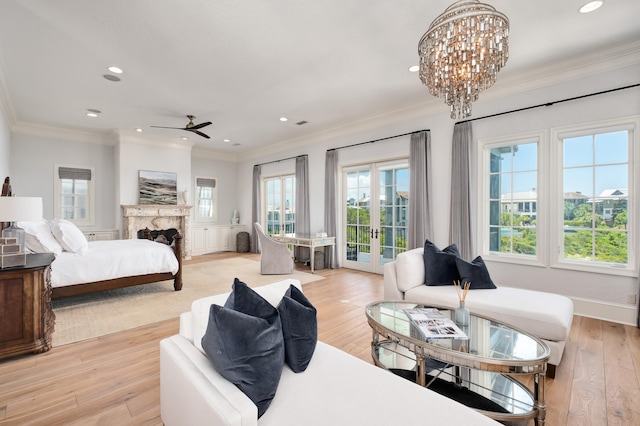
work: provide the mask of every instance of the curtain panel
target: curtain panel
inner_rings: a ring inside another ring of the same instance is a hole
[[[295,175],[296,180],[295,219],[295,233],[310,234],[309,186],[308,169],[308,155],[296,156]],[[307,247],[302,247],[296,246],[294,252],[296,260],[305,262],[310,260],[310,249]]]
[[[432,222],[430,192],[431,182],[431,139],[429,130],[420,132],[412,133],[410,141],[410,153],[409,166],[410,170],[408,235],[407,250],[420,247],[424,245],[426,239],[431,237],[432,233]]]
[[[338,255],[340,244],[337,232],[338,196],[338,190],[337,186],[338,178],[338,154],[336,150],[331,150],[326,152],[325,165],[325,192],[324,203],[325,207],[324,216],[324,224],[325,232],[330,236],[336,236],[336,243],[333,251],[328,247],[325,248],[325,267],[330,268],[337,268],[340,266],[338,260],[340,258]]]
[[[252,218],[250,227],[251,241],[251,251],[254,253],[258,253],[258,248],[257,233],[253,224],[260,221],[261,197],[261,184],[260,180],[261,174],[261,165],[254,165],[253,169],[252,188]]]
[[[471,215],[474,207],[470,189],[470,150],[473,139],[471,122],[455,124],[452,143],[452,158],[450,231],[449,235],[450,243],[456,244],[462,257],[469,260],[473,258],[473,233]]]

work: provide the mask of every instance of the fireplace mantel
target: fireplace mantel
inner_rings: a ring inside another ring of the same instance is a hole
[[[183,237],[183,258],[190,260],[191,256],[190,213],[192,206],[182,205],[121,205],[124,219],[123,226],[125,239],[136,239],[138,231],[147,228],[151,230],[163,230],[173,228],[177,229]]]

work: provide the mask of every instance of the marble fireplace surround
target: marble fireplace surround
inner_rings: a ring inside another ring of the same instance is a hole
[[[191,259],[191,252],[190,211],[192,206],[183,205],[179,206],[173,205],[121,205],[123,213],[123,217],[124,239],[133,239],[137,238],[137,232],[146,228],[152,230],[163,230],[174,228],[178,230],[183,237],[183,259]]]

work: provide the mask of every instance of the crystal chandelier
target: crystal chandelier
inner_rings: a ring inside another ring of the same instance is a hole
[[[508,57],[508,43],[509,21],[507,17],[491,6],[475,0],[459,0],[448,8],[432,22],[428,30],[421,39],[418,46],[420,61],[419,77],[432,95],[443,98],[450,109],[452,119],[469,117],[471,113],[471,103],[477,100],[480,92],[492,86],[500,69],[506,64]]]

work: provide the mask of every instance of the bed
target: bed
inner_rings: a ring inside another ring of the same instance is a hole
[[[25,244],[31,252],[53,252],[56,257],[51,266],[52,299],[168,280],[173,280],[174,291],[182,290],[182,238],[180,234],[175,235],[170,245],[147,239],[138,239],[95,241],[89,242],[81,231],[70,222],[62,220],[19,222],[19,226],[25,230]],[[150,236],[148,231],[144,236]]]

